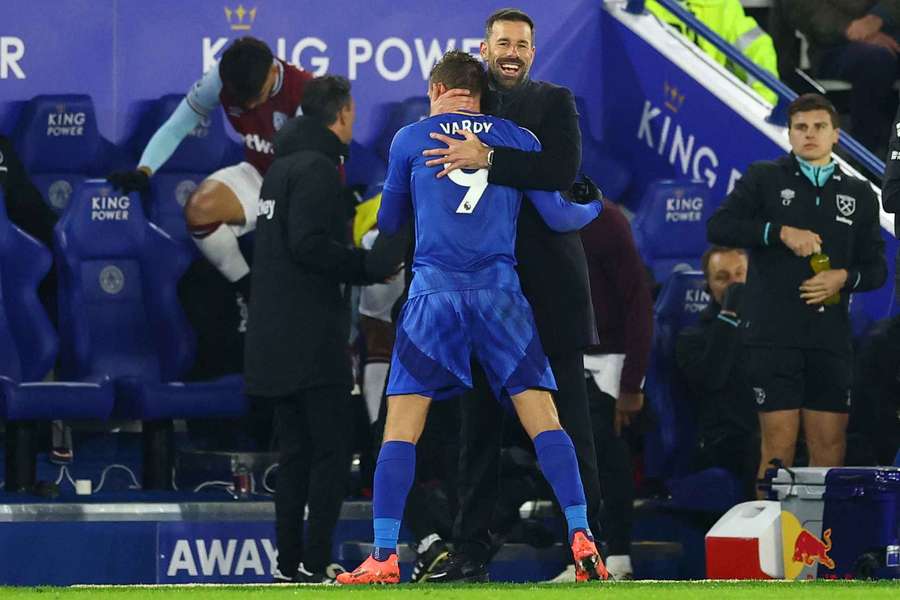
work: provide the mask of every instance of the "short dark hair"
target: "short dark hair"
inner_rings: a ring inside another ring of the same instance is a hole
[[[528,14],[521,10],[513,8],[504,8],[496,11],[487,18],[485,25],[485,40],[489,40],[492,30],[493,24],[498,21],[504,21],[523,22],[529,25],[531,32],[531,40],[533,46],[535,37],[535,28],[533,20]]]
[[[443,55],[441,59],[434,65],[429,75],[429,82],[433,84],[442,83],[449,89],[459,88],[469,90],[473,96],[482,94],[487,86],[486,72],[481,62],[469,53],[458,50],[451,50]]]
[[[337,75],[325,75],[316,78],[307,83],[304,89],[301,105],[303,114],[316,119],[326,126],[332,125],[336,120],[341,110],[351,103],[351,84],[347,78]]]
[[[744,248],[731,247],[716,245],[712,245],[703,253],[701,260],[701,269],[706,279],[709,280],[709,263],[712,256],[716,254],[736,252],[747,257],[747,252]]]
[[[833,104],[823,95],[815,93],[807,93],[796,98],[788,107],[788,128],[792,123],[792,117],[799,112],[807,112],[817,110],[824,110],[830,115],[832,126],[836,129],[840,127],[840,122],[839,115]]]
[[[219,64],[219,73],[225,90],[234,97],[242,105],[256,98],[260,93],[267,78],[273,62],[273,55],[270,48],[260,40],[249,36],[237,39],[226,49]]]

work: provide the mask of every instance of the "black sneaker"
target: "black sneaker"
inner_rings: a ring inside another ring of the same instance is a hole
[[[485,583],[489,581],[489,575],[485,564],[476,561],[461,553],[450,553],[446,560],[423,580],[430,583]]]
[[[438,539],[431,544],[424,552],[417,554],[410,581],[415,583],[421,581],[442,568],[449,558],[449,552],[447,547],[443,540]]]
[[[290,584],[334,584],[334,578],[330,577],[324,572],[311,572],[306,569],[302,562],[292,577],[285,576],[280,570],[276,570],[273,579],[273,583]]]

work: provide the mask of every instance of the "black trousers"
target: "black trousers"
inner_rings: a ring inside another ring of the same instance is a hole
[[[600,517],[602,528],[602,539],[606,541],[609,555],[630,555],[631,536],[633,520],[633,507],[635,492],[630,449],[626,440],[615,433],[614,424],[616,399],[598,388],[593,379],[587,379],[587,385],[595,447],[596,447],[600,489],[603,497],[603,505]]]
[[[279,570],[288,577],[294,573],[301,561],[308,571],[321,572],[332,560],[332,537],[347,490],[352,446],[350,390],[346,385],[302,390],[290,396],[278,398],[275,405],[275,428],[279,451],[279,465],[275,498],[278,557]],[[304,507],[309,504],[307,540],[304,546]]]
[[[475,560],[486,562],[491,558],[493,549],[490,531],[490,525],[499,494],[500,454],[502,427],[506,414],[494,398],[480,367],[473,363],[473,377],[474,389],[461,398],[460,466],[458,492],[460,500],[460,507],[454,529],[454,538],[457,549]],[[587,501],[589,520],[594,524],[601,502],[601,498],[596,455],[585,383],[582,351],[577,351],[549,358],[559,391],[554,396],[561,423],[573,441]]]

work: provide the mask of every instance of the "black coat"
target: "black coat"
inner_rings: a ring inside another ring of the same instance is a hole
[[[518,219],[516,255],[523,292],[533,308],[536,324],[545,352],[551,356],[583,349],[598,342],[589,285],[587,263],[580,236],[577,232],[559,233],[552,231],[529,202],[523,202]],[[581,165],[581,137],[574,99],[569,89],[544,82],[528,80],[512,91],[492,90],[485,94],[482,107],[486,113],[509,119],[533,132],[543,145],[540,153],[521,151],[509,148],[496,148],[488,182],[522,189],[569,190]]]
[[[330,385],[351,385],[351,370],[348,352],[350,323],[349,284],[367,284],[384,279],[389,273],[366,272],[367,252],[350,247],[348,221],[352,213],[337,169],[348,152],[336,135],[316,120],[301,116],[288,122],[275,138],[276,157],[262,184],[252,269],[252,289],[245,346],[245,371],[246,393],[258,396],[286,396],[299,390]]]
[[[57,217],[45,202],[39,190],[33,185],[9,139],[0,134],[0,188],[4,192],[6,213],[10,221],[48,247],[52,247],[53,231]]]
[[[775,160],[753,163],[706,225],[710,243],[749,249],[749,265],[742,318],[747,327],[746,342],[750,345],[807,348],[821,348],[845,353],[850,351],[851,333],[848,313],[849,293],[875,289],[884,284],[887,272],[879,221],[879,205],[869,183],[852,176],[837,168],[822,188],[816,188],[802,172],[792,154]],[[814,274],[807,258],[798,257],[780,241],[779,232],[783,225],[814,231],[823,239],[822,251],[829,256],[832,269],[847,269],[848,277],[841,294],[841,303],[823,308],[807,306],[800,296],[799,286]]]
[[[754,434],[757,428],[757,419],[754,404],[740,369],[741,343],[741,333],[738,322],[718,318],[721,307],[713,300],[702,313],[697,323],[684,329],[678,336],[676,348],[676,358],[679,369],[687,381],[698,427],[698,440],[710,442],[727,437]]]

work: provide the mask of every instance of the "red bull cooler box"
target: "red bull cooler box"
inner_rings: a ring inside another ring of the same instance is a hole
[[[861,578],[900,579],[900,468],[855,468],[801,468],[772,470],[767,483],[772,501],[743,503],[726,513],[706,535],[707,577],[715,578],[855,579]],[[780,535],[771,535],[780,530]]]

